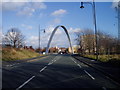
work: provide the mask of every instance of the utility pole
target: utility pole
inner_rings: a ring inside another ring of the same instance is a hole
[[[120,40],[120,0],[118,3],[118,40]]]
[[[41,53],[40,46],[40,24],[39,27],[39,53]]]
[[[95,49],[96,53],[95,51],[96,56],[96,60],[98,60],[98,39],[97,28],[96,19],[96,15],[95,4],[94,0],[93,0],[93,4],[92,2],[81,2],[81,4],[80,8],[84,8],[83,4],[91,4],[92,6],[93,12],[93,16],[94,26],[95,34],[95,38],[96,50]]]
[[[93,9],[94,17],[93,15],[94,20],[94,24],[95,28],[94,26],[95,30],[95,34],[96,46],[96,60],[98,60],[98,35],[97,30],[96,19],[96,15],[95,4],[94,0],[93,1]]]
[[[41,47],[40,49],[41,45],[41,42],[40,44],[41,38],[41,30],[44,30],[44,34],[45,33],[45,29],[41,29],[39,24],[39,53],[41,53]]]

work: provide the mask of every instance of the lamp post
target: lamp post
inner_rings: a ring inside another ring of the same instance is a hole
[[[40,35],[41,35],[40,31],[43,30],[45,34],[45,29],[40,29],[40,25],[39,24],[39,53],[41,53],[40,44],[41,36]]]
[[[93,18],[94,20],[93,19],[94,23],[95,34],[95,38],[96,48],[96,60],[98,60],[98,45],[97,34],[97,30],[96,19],[96,15],[95,4],[94,0],[93,0],[93,4],[92,2],[81,2],[81,4],[80,8],[84,8],[83,4],[91,4],[92,5],[93,13]]]

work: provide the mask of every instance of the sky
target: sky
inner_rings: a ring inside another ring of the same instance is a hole
[[[39,27],[40,24],[41,34],[41,46],[42,48],[47,46],[48,41],[52,32],[56,26],[61,25],[65,26],[67,29],[71,39],[72,45],[76,45],[76,40],[75,42],[76,37],[75,32],[78,32],[87,28],[94,30],[93,18],[92,7],[90,4],[85,4],[84,6],[86,7],[83,9],[79,8],[80,6],[80,2],[3,2],[2,5],[2,33],[3,35],[7,33],[8,30],[14,27],[14,28],[18,28],[25,36],[25,44],[29,46],[31,46],[31,45],[35,48],[37,48],[39,44],[38,45]],[[116,4],[114,4],[111,2],[96,2],[96,13],[97,25],[97,29],[103,32],[111,35],[116,37],[118,36],[117,21],[117,17],[116,19],[117,13],[114,8]],[[63,29],[61,28],[59,28],[56,32],[54,36],[50,46],[53,47],[57,46],[58,47],[69,47],[69,44],[68,39]],[[43,30],[44,28],[46,32],[44,33],[43,34]]]

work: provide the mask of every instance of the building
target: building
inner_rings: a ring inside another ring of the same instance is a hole
[[[63,53],[61,54],[67,53],[67,48],[61,47],[59,48],[56,46],[57,47],[53,47],[49,48],[49,53]]]
[[[52,47],[50,48],[49,49],[49,53],[58,53],[59,49],[58,51],[58,47]]]
[[[73,49],[73,53],[79,53],[80,47],[80,45],[74,45],[73,44],[72,49],[71,51],[71,47],[68,48],[68,52],[71,53],[72,53],[72,51]]]

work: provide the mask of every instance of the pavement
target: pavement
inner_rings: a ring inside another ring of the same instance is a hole
[[[119,84],[102,73],[93,68],[86,64],[85,64],[74,58],[70,55],[66,54],[67,55],[48,55],[48,56],[30,61],[13,65],[5,66],[2,69],[2,88],[5,89],[11,88],[16,90],[28,88],[30,89],[33,88],[68,88],[90,88],[95,89],[95,90],[99,88],[101,90],[108,90],[109,88],[118,89],[120,88],[120,86]]]

